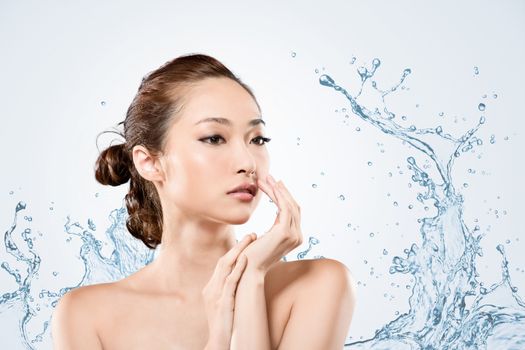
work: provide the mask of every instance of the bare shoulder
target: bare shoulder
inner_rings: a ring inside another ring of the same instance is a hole
[[[336,286],[344,289],[348,288],[352,289],[354,282],[349,268],[343,263],[337,260],[325,258],[326,259],[307,260],[310,265],[310,274],[311,278],[318,282],[322,282],[329,283],[332,287]]]
[[[291,305],[288,317],[280,337],[275,339],[276,348],[284,350],[293,349],[342,349],[351,320],[355,303],[355,285],[349,268],[338,260],[324,258],[293,261],[274,267],[280,270],[278,274],[289,284],[291,292],[289,301]]]
[[[270,279],[274,282],[280,281],[285,284],[296,283],[304,283],[308,284],[317,282],[328,283],[333,286],[337,286],[341,288],[354,288],[354,283],[351,272],[347,266],[341,262],[334,259],[325,258],[321,259],[306,259],[287,262],[282,262],[274,266],[269,272]]]
[[[51,333],[53,341],[54,349],[102,349],[102,345],[98,336],[96,326],[100,312],[105,306],[108,293],[110,290],[115,288],[115,283],[103,283],[92,285],[79,287],[69,291],[62,296],[54,309],[51,320]]]

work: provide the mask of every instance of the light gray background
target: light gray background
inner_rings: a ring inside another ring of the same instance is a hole
[[[351,109],[340,94],[319,84],[316,69],[327,74],[354,93],[358,85],[357,66],[369,66],[375,57],[382,61],[375,78],[383,88],[397,83],[405,67],[413,70],[406,83],[409,89],[390,102],[399,116],[406,113],[417,127],[442,127],[456,137],[475,125],[481,113],[477,108],[479,102],[485,102],[487,122],[478,135],[486,144],[457,161],[454,184],[470,183],[468,188],[460,188],[465,198],[465,223],[472,228],[476,217],[483,231],[490,230],[483,241],[484,257],[479,259],[480,279],[490,283],[499,280],[501,259],[494,246],[503,242],[509,258],[513,281],[520,291],[525,291],[524,265],[523,204],[523,102],[525,3],[521,1],[451,1],[429,2],[401,1],[348,1],[286,2],[92,1],[81,4],[63,1],[1,1],[0,6],[1,146],[0,223],[5,232],[12,223],[15,206],[21,199],[28,204],[24,215],[32,215],[31,227],[44,235],[34,243],[42,258],[40,276],[34,287],[51,289],[77,283],[83,270],[77,254],[80,242],[65,243],[64,225],[67,215],[85,224],[88,218],[95,220],[101,240],[111,210],[120,206],[127,187],[113,188],[97,184],[92,173],[97,154],[96,135],[122,121],[143,75],[180,54],[205,53],[220,59],[254,90],[267,123],[273,174],[285,182],[302,207],[305,243],[289,255],[290,260],[307,247],[310,235],[321,240],[306,257],[323,256],[342,260],[365,286],[358,287],[358,303],[348,340],[371,337],[376,329],[394,318],[395,311],[406,311],[409,277],[387,273],[393,256],[420,239],[417,218],[429,215],[415,199],[417,187],[408,188],[411,173],[406,169],[406,158],[413,154],[421,163],[425,158],[352,115],[346,125],[341,108]],[[248,231],[264,232],[272,225],[275,207],[265,199],[247,224],[237,228],[238,237]],[[0,271],[0,293],[17,288],[10,276]],[[18,337],[9,333],[11,347],[17,349]],[[101,138],[101,148],[111,142],[112,136]],[[0,259],[16,263],[2,250]],[[478,170],[475,176],[467,174],[468,167]],[[51,348],[47,338],[39,348]],[[493,133],[497,141],[493,145],[488,142]],[[479,67],[479,75],[474,75],[474,66]],[[20,227],[30,224],[19,219]],[[58,280],[51,271],[60,271]]]

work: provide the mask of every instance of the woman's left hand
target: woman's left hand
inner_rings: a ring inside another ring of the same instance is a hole
[[[243,252],[247,257],[248,261],[247,270],[254,270],[261,271],[265,274],[273,264],[277,262],[290,251],[302,244],[303,239],[300,226],[300,208],[292,196],[281,181],[276,182],[269,174],[266,181],[258,180],[259,189],[264,191],[278,207],[277,216],[273,225],[270,230],[250,244]]]

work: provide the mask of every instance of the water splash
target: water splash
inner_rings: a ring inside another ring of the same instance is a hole
[[[496,247],[502,256],[502,279],[487,289],[477,281],[476,258],[482,255],[480,242],[484,234],[479,233],[479,227],[470,230],[463,219],[463,197],[455,189],[451,173],[455,160],[474,147],[484,143],[474,135],[485,122],[485,118],[481,116],[476,126],[457,138],[445,132],[440,124],[437,128],[419,129],[414,126],[404,127],[396,122],[396,115],[388,109],[385,98],[388,94],[395,92],[412,71],[405,69],[398,84],[382,91],[376,82],[372,82],[372,87],[382,96],[382,113],[379,108],[369,109],[357,102],[366,81],[372,78],[380,63],[380,59],[374,59],[371,70],[359,66],[358,73],[361,78],[361,84],[355,97],[326,74],[320,76],[319,81],[321,85],[332,88],[347,99],[355,115],[389,136],[397,138],[409,144],[431,160],[439,176],[435,179],[418,165],[414,157],[407,157],[408,168],[413,172],[412,181],[424,189],[416,198],[422,203],[430,201],[437,210],[436,216],[419,218],[421,239],[420,246],[414,243],[407,252],[405,257],[394,256],[389,273],[411,274],[414,278],[408,311],[385,325],[370,339],[344,344],[349,349],[496,349],[525,349],[525,305],[512,283],[503,246]],[[436,143],[426,140],[433,135],[446,142],[438,149]],[[484,112],[485,106],[481,102],[477,109]]]
[[[77,284],[61,288],[55,292],[45,289],[38,291],[31,287],[38,276],[41,259],[35,250],[31,236],[32,230],[28,228],[22,229],[20,235],[25,245],[24,250],[15,243],[14,235],[19,219],[19,212],[26,210],[27,205],[22,201],[16,205],[13,223],[10,228],[5,234],[4,241],[7,253],[14,257],[17,265],[22,264],[25,268],[12,267],[7,261],[3,261],[0,265],[16,282],[17,288],[11,291],[4,292],[0,299],[0,313],[2,317],[1,330],[13,340],[13,334],[19,334],[20,345],[27,349],[36,349],[36,345],[43,342],[43,337],[49,330],[49,322],[51,311],[56,305],[58,301],[67,291],[81,286],[117,280],[127,276],[141,268],[153,260],[154,256],[154,251],[148,249],[139,241],[131,238],[125,227],[126,212],[125,208],[115,209],[109,215],[111,225],[105,233],[114,247],[109,257],[102,255],[102,242],[96,239],[92,231],[97,229],[92,219],[88,219],[88,229],[84,228],[79,222],[72,222],[69,215],[64,226],[66,234],[72,237],[78,237],[82,242],[80,250],[80,255],[84,268],[84,273]],[[28,328],[29,322],[44,313],[45,320],[41,330],[32,335]],[[18,329],[12,329],[14,324],[18,324]],[[52,275],[59,275],[56,271]]]

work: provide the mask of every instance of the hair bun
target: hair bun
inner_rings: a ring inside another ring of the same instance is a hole
[[[125,144],[119,144],[110,146],[100,153],[95,165],[95,177],[98,182],[104,185],[118,186],[127,182],[131,176],[130,168],[132,161],[128,153],[125,149]]]

